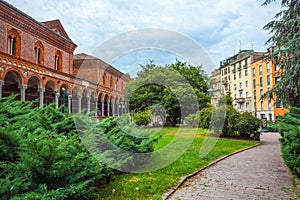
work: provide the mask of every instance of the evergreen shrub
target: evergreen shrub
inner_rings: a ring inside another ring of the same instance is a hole
[[[255,118],[252,113],[248,112],[241,114],[237,111],[230,105],[224,105],[217,108],[205,108],[201,110],[194,114],[189,115],[185,119],[186,124],[194,127],[198,127],[211,130],[217,135],[224,137],[236,137],[253,138],[257,138],[259,134],[258,130],[259,128],[259,119]]]
[[[104,186],[110,179],[113,174],[114,170],[101,162],[86,149],[83,139],[93,131],[101,138],[107,138],[101,142],[107,141],[127,151],[138,152],[146,152],[153,151],[153,144],[155,140],[145,137],[135,138],[136,134],[145,135],[141,130],[137,130],[132,126],[116,126],[116,121],[111,118],[96,123],[92,121],[90,116],[63,114],[52,104],[39,108],[34,107],[35,102],[21,101],[15,101],[13,96],[0,99],[0,179],[0,199],[96,199]],[[133,165],[139,162],[135,158],[127,157],[123,155],[124,165]],[[80,121],[81,123],[74,124],[76,121]],[[131,132],[132,136],[125,134]]]
[[[282,138],[280,139],[281,145],[281,150],[284,161],[291,171],[299,177],[300,177],[300,108],[297,108],[291,107],[289,113],[287,113],[283,116],[278,119],[278,125],[279,133],[281,134]]]
[[[151,121],[152,116],[151,113],[150,109],[146,109],[146,110],[133,113],[132,114],[133,121],[137,124],[135,125],[142,126],[147,126]]]

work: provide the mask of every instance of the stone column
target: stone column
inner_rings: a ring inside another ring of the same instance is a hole
[[[39,106],[42,107],[43,107],[44,103],[44,95],[45,89],[43,88],[39,88],[39,95],[40,93],[39,102],[40,103]]]
[[[23,84],[21,84],[20,93],[21,91],[21,100],[24,101],[25,101],[26,93],[27,85]]]
[[[123,110],[122,110],[125,115],[126,113],[126,104],[124,102]]]
[[[72,96],[70,93],[68,96],[68,107],[69,113],[72,113],[72,105],[71,107],[72,103]]]
[[[115,116],[115,103],[116,102],[112,101],[112,116]]]
[[[108,102],[107,105],[107,116],[110,116],[110,102]]]
[[[96,109],[95,117],[99,116],[98,115],[98,99],[94,99],[95,103],[95,111]]]
[[[81,110],[81,104],[82,96],[78,95],[78,112],[82,111]]]
[[[102,99],[101,101],[102,105],[101,112],[102,110],[101,115],[103,118],[104,114],[104,100]]]
[[[125,113],[129,113],[129,108],[128,103],[126,103],[125,112]]]
[[[120,115],[124,114],[123,113],[123,104],[124,103],[120,102],[121,107],[120,108]]]
[[[59,100],[60,94],[61,93],[57,92],[55,94],[55,101],[56,109],[58,109],[59,105]]]
[[[120,116],[120,104],[121,103],[117,102],[117,115]]]
[[[90,113],[90,102],[91,98],[89,97],[87,97],[86,101],[87,99],[87,113]]]
[[[2,98],[2,86],[4,85],[4,81],[2,80],[0,80],[0,98]]]

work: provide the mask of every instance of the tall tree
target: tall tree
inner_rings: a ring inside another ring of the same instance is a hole
[[[193,113],[202,108],[207,107],[210,101],[210,97],[208,95],[207,79],[201,70],[201,67],[194,67],[178,61],[175,64],[163,66],[157,66],[151,62],[143,67],[142,65],[142,70],[138,73],[136,79],[128,83],[125,92],[125,96],[129,101],[129,107],[131,111],[142,111],[153,106],[157,106],[164,109],[162,112],[165,112],[167,117],[166,121],[171,123],[174,126],[179,119],[182,119],[189,114]]]
[[[267,44],[273,45],[273,50],[271,54],[271,59],[273,59],[275,63],[279,65],[283,72],[281,75],[281,81],[272,89],[276,94],[277,100],[285,104],[296,107],[300,107],[300,0],[281,0],[281,5],[283,10],[276,14],[274,19],[264,26],[264,30],[269,30],[271,36],[267,42]],[[262,5],[267,5],[276,0],[266,0]]]

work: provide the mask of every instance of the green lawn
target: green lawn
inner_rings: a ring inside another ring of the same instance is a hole
[[[186,132],[196,131],[193,142],[192,143],[182,156],[173,163],[162,169],[153,172],[143,173],[133,173],[117,175],[107,187],[103,189],[100,199],[145,199],[161,199],[162,194],[167,191],[173,186],[176,186],[180,178],[181,177],[189,174],[205,166],[211,162],[219,158],[241,149],[257,144],[255,142],[249,141],[214,138],[209,138],[209,140],[217,140],[212,152],[211,150],[208,155],[201,160],[199,156],[199,151],[205,136],[205,131],[198,129],[185,128]],[[163,128],[160,132],[164,134],[162,138],[158,142],[155,147],[156,150],[161,148],[170,143],[178,131],[178,128]],[[188,133],[186,137],[190,137]]]

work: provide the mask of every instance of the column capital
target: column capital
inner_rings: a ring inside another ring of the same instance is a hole
[[[38,90],[40,93],[44,93],[45,92],[45,88],[41,88],[43,87],[39,88]]]
[[[21,89],[27,89],[28,87],[29,86],[25,84],[21,84]]]

